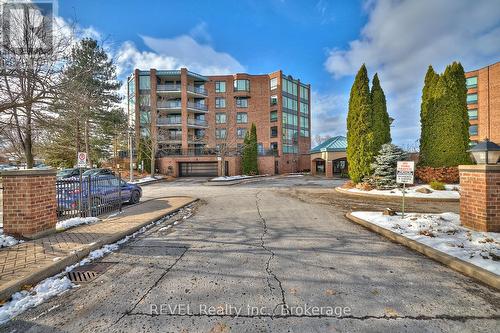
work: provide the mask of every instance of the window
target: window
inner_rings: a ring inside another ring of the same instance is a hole
[[[476,88],[477,86],[477,77],[475,76],[476,77],[472,77],[466,78],[466,87],[469,88]]]
[[[215,131],[215,135],[216,139],[225,139],[227,134],[227,132],[225,128],[217,128]]]
[[[139,78],[139,89],[142,90],[150,90],[150,76],[148,75],[140,75]]]
[[[300,112],[306,115],[310,114],[309,113],[309,106],[308,104],[301,101],[300,104]]]
[[[264,155],[264,148],[262,143],[258,143],[257,147],[258,149],[258,155]]]
[[[477,120],[478,118],[478,110],[476,109],[472,109],[468,110],[469,121],[470,120]]]
[[[216,113],[216,124],[224,124],[226,123],[227,119],[226,113]]]
[[[271,78],[270,83],[270,90],[278,89],[277,88],[278,82],[278,78]]]
[[[297,96],[297,84],[290,80],[283,78],[282,81],[282,91],[286,93],[290,94],[294,96]]]
[[[248,100],[247,98],[237,97],[236,100],[236,107],[244,108],[248,107]]]
[[[239,123],[247,123],[248,121],[247,113],[245,112],[239,112],[237,113],[236,122]]]
[[[225,93],[226,91],[226,82],[224,81],[216,81],[215,84],[215,92],[218,93]]]
[[[303,137],[309,137],[309,120],[307,117],[301,116],[300,119],[300,135]]]
[[[271,142],[270,145],[270,149],[276,151],[278,150],[278,143],[276,142]]]
[[[270,104],[271,106],[278,105],[278,99],[277,95],[274,95],[270,97]]]
[[[310,99],[309,98],[309,89],[307,87],[301,86],[300,87],[300,98],[306,100]]]
[[[278,135],[278,128],[277,126],[273,126],[269,129],[271,130],[270,133],[270,137],[272,138],[276,138]]]
[[[221,97],[216,97],[215,100],[215,107],[218,108],[225,108],[226,104],[225,102],[225,98]]]
[[[296,111],[298,110],[297,101],[291,98],[283,96],[283,104],[282,102],[283,108],[287,108],[287,109]]]
[[[248,129],[244,128],[237,128],[237,138],[242,139],[244,138],[246,134],[246,130]]]
[[[278,112],[276,111],[271,111],[270,114],[270,121],[272,122],[276,122],[278,118]]]
[[[245,79],[242,79],[238,80],[234,80],[234,91],[250,91],[250,81]]]
[[[478,135],[478,125],[471,125],[469,128],[469,134],[472,136]]]
[[[142,106],[150,106],[150,95],[142,94],[140,95],[139,96],[139,105]]]
[[[477,104],[478,97],[477,94],[468,94],[467,97],[467,104]]]
[[[285,112],[283,112],[282,115],[282,119],[283,125],[287,125],[296,127],[298,124],[298,117],[295,115]]]

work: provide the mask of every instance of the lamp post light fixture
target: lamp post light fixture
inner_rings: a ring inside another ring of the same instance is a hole
[[[473,160],[478,164],[497,164],[499,160],[500,156],[500,146],[486,138],[485,140],[480,142],[470,149],[469,152]]]

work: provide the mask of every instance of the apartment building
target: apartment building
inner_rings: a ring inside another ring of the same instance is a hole
[[[470,123],[469,131],[471,143],[472,144],[482,141],[486,138],[500,145],[500,62],[472,71],[466,72],[467,98],[468,111]]]
[[[135,131],[134,150],[138,150],[138,142],[151,142],[155,148],[156,166],[160,173],[178,176],[213,176],[222,175],[223,170],[226,175],[234,175],[241,174],[241,151],[245,135],[252,123],[256,124],[259,156],[258,161],[260,174],[276,174],[306,170],[310,168],[309,150],[311,142],[310,137],[310,85],[302,83],[291,76],[283,74],[281,70],[269,74],[253,75],[242,73],[227,75],[205,76],[181,68],[180,70],[135,70],[128,80],[128,102],[129,122]]]

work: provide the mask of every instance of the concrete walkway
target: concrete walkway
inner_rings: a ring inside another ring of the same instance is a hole
[[[0,250],[0,301],[9,298],[11,294],[19,290],[25,285],[32,285],[63,270],[66,266],[76,263],[92,251],[101,247],[106,244],[112,243],[138,230],[144,226],[169,214],[195,201],[192,197],[180,196],[176,197],[165,197],[153,199],[140,204],[127,208],[119,215],[94,224],[77,227],[32,241],[28,241],[11,247]]]

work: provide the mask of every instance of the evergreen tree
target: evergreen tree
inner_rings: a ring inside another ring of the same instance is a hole
[[[377,154],[383,144],[389,143],[391,142],[390,125],[390,120],[389,116],[387,112],[386,101],[385,95],[380,83],[377,73],[376,72],[373,79],[371,93],[371,98],[373,117],[374,148],[374,153]]]
[[[421,137],[421,152],[420,165],[434,167],[447,167],[470,163],[470,159],[467,152],[469,143],[469,137],[468,130],[469,122],[467,113],[465,76],[463,68],[460,63],[455,62],[445,68],[445,72],[441,75],[431,76],[428,88],[423,95],[421,115],[422,130]],[[426,82],[428,78],[426,75]]]
[[[405,160],[407,155],[404,151],[394,144],[386,143],[388,144],[383,144],[378,154],[375,158],[375,162],[370,165],[374,171],[370,181],[377,189],[391,189],[397,187],[396,180],[396,173],[397,161]]]
[[[258,161],[257,163],[258,153],[257,138],[256,127],[254,123],[252,123],[251,128],[249,133],[248,130],[245,136],[242,160],[242,168],[243,174],[248,175],[254,175],[258,174]]]
[[[424,166],[427,165],[427,157],[432,155],[432,146],[429,145],[430,136],[433,131],[431,128],[434,124],[432,120],[433,113],[428,111],[433,108],[433,95],[439,76],[430,64],[425,77],[424,86],[422,90],[422,96],[420,116],[421,128],[419,162],[419,164]]]
[[[347,119],[347,158],[349,165],[349,175],[352,181],[356,183],[360,182],[364,177],[369,175],[371,171],[370,167],[373,157],[374,136],[372,126],[372,110],[369,86],[369,81],[367,71],[365,65],[363,64],[357,74],[350,92],[349,107]]]

